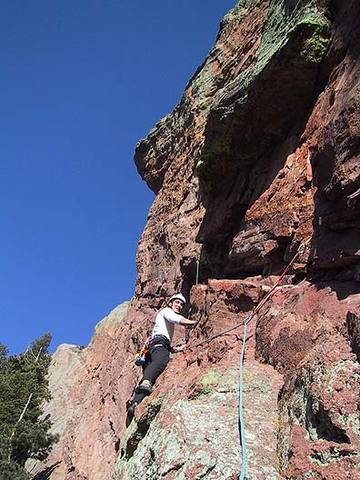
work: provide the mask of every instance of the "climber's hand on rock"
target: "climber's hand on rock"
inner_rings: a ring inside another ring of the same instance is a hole
[[[173,347],[173,350],[175,353],[182,352],[186,347],[185,343],[184,345]]]

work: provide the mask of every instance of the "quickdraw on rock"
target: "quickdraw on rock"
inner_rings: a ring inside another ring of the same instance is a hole
[[[149,360],[150,348],[150,338],[148,338],[137,354],[136,354],[134,362],[136,366],[140,366],[141,367],[145,365]]]

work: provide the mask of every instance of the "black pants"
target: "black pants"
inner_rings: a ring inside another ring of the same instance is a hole
[[[171,349],[169,340],[164,336],[160,335],[155,337],[151,340],[150,353],[150,360],[144,368],[143,371],[143,376],[141,382],[144,380],[147,380],[154,384],[159,375],[164,371],[169,361],[170,355],[170,349]],[[134,401],[140,403],[146,395],[142,392],[140,392],[135,394]]]

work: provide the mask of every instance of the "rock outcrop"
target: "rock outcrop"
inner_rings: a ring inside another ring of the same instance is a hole
[[[244,319],[270,291],[272,295],[249,324],[245,362],[245,421],[250,479],[349,480],[360,476],[360,60],[360,3],[355,0],[271,0],[257,1],[241,0],[223,19],[214,48],[190,81],[179,104],[137,146],[135,159],[138,171],[156,195],[137,252],[138,274],[135,295],[129,305],[119,307],[97,329],[90,345],[83,351],[63,346],[55,355],[50,380],[54,397],[46,409],[53,414],[54,428],[62,436],[45,465],[37,465],[38,479],[67,480],[145,479],[237,479],[241,461],[237,416],[239,360]],[[186,340],[188,349],[175,355],[150,396],[139,406],[130,428],[125,428],[125,405],[139,376],[131,358],[151,330],[154,313],[175,290],[190,296],[193,316],[199,324],[180,341]],[[284,276],[280,274],[297,255]],[[216,336],[233,327],[229,334]]]

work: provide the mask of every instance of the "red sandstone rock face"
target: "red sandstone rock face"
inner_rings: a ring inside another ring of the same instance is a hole
[[[357,356],[357,345],[352,340],[352,328],[348,318],[356,319],[360,311],[360,296],[357,285],[344,283],[312,284],[305,282],[299,285],[283,287],[273,295],[271,305],[265,315],[259,319],[256,334],[256,347],[258,357],[274,366],[279,371],[286,373],[286,381],[280,396],[280,432],[279,453],[281,461],[281,468],[288,478],[322,478],[327,479],[348,478],[349,472],[358,472],[360,468],[359,452],[360,448],[360,417],[359,413],[360,385],[360,368]]]
[[[110,315],[85,351],[75,353],[76,365],[56,377],[67,384],[55,392],[49,412],[65,408],[59,393],[64,390],[68,399],[65,417],[55,416],[55,427],[62,435],[46,466],[54,466],[50,479],[79,480],[134,479],[237,478],[240,464],[236,419],[237,372],[241,344],[242,326],[200,347],[196,344],[240,323],[279,280],[279,274],[298,250],[296,260],[257,317],[249,325],[245,370],[245,421],[249,461],[249,479],[344,480],[360,478],[360,410],[359,211],[360,4],[356,1],[241,1],[224,19],[214,48],[189,83],[178,106],[138,144],[135,159],[139,172],[157,194],[139,245],[137,257],[138,276],[135,296],[127,313]],[[125,429],[125,404],[140,374],[132,364],[132,356],[151,330],[154,315],[167,296],[180,289],[191,296],[193,318],[199,320],[196,328],[189,334],[177,333],[176,342],[189,341],[187,351],[175,355],[150,397],[139,407],[130,429]],[[199,285],[195,285],[197,258],[200,262]]]
[[[136,150],[135,159],[140,173],[154,191],[159,192],[150,210],[148,221],[138,248],[137,259],[138,274],[136,294],[139,299],[146,297],[146,303],[156,307],[168,292],[182,287],[188,291],[195,278],[195,259],[199,252],[200,245],[196,244],[196,237],[204,215],[204,208],[199,197],[198,179],[194,171],[203,142],[204,133],[211,107],[215,100],[217,94],[249,66],[258,48],[261,29],[268,10],[268,0],[253,7],[244,7],[239,3],[225,18],[219,33],[217,43],[200,69],[190,82],[180,103],[173,112],[159,123],[146,139],[140,142]]]
[[[54,448],[45,465],[39,464],[34,468],[29,464],[32,473],[38,474],[38,478],[47,478],[45,474],[53,480],[104,480],[111,477],[111,472],[119,451],[120,437],[124,430],[125,404],[131,393],[136,377],[132,361],[139,341],[132,323],[135,319],[134,315],[128,315],[129,305],[125,303],[115,309],[97,325],[93,339],[87,348],[82,350],[72,346],[61,346],[54,355],[50,369],[50,387],[53,398],[46,407],[45,413],[51,413],[54,424],[53,428],[55,432],[60,434],[60,441]]]
[[[308,242],[308,247],[299,262],[298,269],[307,264],[309,255],[312,267],[329,269],[358,262],[358,190],[359,186],[358,155],[358,107],[359,83],[357,3],[334,4],[332,9],[321,21],[333,20],[323,41],[329,37],[329,47],[322,62],[310,56],[310,60],[302,57],[303,19],[295,27],[301,13],[295,8],[286,20],[294,24],[292,33],[283,39],[285,46],[280,46],[277,55],[268,54],[267,37],[274,35],[272,17],[277,18],[280,1],[274,3],[269,13],[267,1],[251,7],[240,7],[228,18],[227,27],[221,31],[217,45],[187,88],[183,98],[172,114],[165,118],[138,147],[136,161],[144,178],[155,177],[162,187],[154,203],[138,252],[138,295],[163,296],[165,283],[168,288],[181,286],[187,291],[195,276],[195,258],[199,251],[196,241],[203,243],[205,276],[232,276],[278,272],[302,242]],[[216,53],[224,67],[210,82],[209,77]],[[158,280],[158,292],[150,287],[153,277]],[[256,53],[267,67],[256,66]],[[157,166],[152,165],[155,157],[161,164],[161,176]],[[225,67],[227,61],[232,65],[238,63],[238,69]],[[308,43],[320,40],[309,34]],[[163,124],[167,124],[167,135],[163,131]],[[254,33],[251,37],[248,33],[249,27]],[[299,2],[309,5],[317,2]],[[224,52],[233,56],[224,58]],[[224,72],[232,74],[224,78]]]
[[[238,368],[241,328],[200,348],[196,346],[198,342],[225,329],[239,324],[244,316],[263,295],[268,288],[268,284],[257,277],[249,281],[229,280],[225,281],[211,280],[208,286],[202,285],[193,287],[191,297],[195,317],[198,321],[197,327],[191,332],[188,341],[189,348],[183,353],[175,354],[151,396],[141,404],[136,413],[137,422],[133,422],[121,442],[121,454],[115,470],[115,479],[160,478],[172,479],[181,478],[205,478],[222,480],[238,478],[241,454],[238,435]],[[250,449],[249,463],[252,474],[257,479],[280,479],[276,449],[276,428],[278,423],[277,398],[283,378],[270,367],[259,363],[254,358],[254,325],[250,325],[245,378],[247,440]]]

